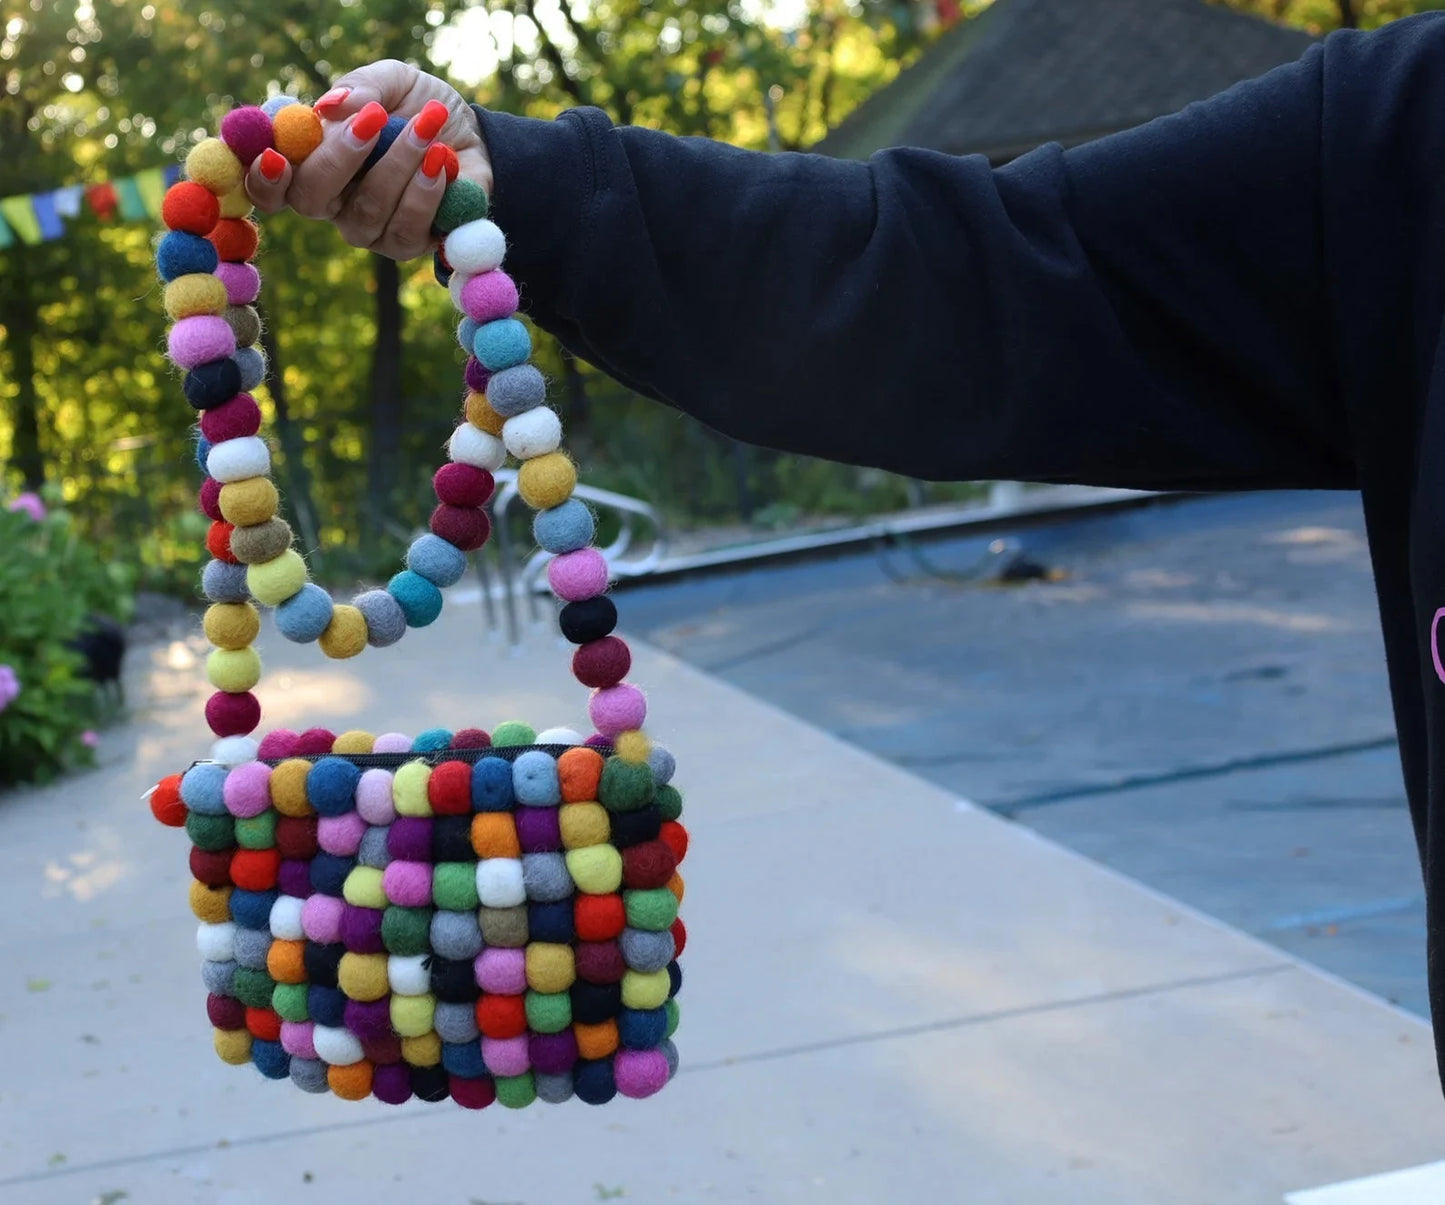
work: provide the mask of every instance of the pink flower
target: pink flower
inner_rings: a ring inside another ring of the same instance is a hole
[[[95,748],[99,742],[98,734],[92,730],[84,730],[80,736],[81,743],[89,748]]]
[[[42,522],[46,517],[46,509],[39,495],[33,492],[27,492],[18,495],[9,502],[7,509],[12,512],[25,512],[36,522]]]
[[[21,686],[20,682],[12,667],[8,665],[0,664],[0,712],[4,711],[15,698],[19,695]]]

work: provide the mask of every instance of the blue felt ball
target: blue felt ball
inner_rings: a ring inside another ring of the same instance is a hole
[[[479,327],[474,338],[472,349],[476,357],[487,369],[496,372],[526,363],[532,352],[531,338],[525,325],[515,318],[505,318],[489,322]]]
[[[683,980],[682,972],[678,962],[674,959],[666,968],[670,982],[669,999],[676,997],[680,991]]]
[[[198,814],[219,816],[227,814],[223,792],[228,770],[219,764],[195,765],[184,773],[180,788],[181,799],[189,810]]]
[[[398,115],[391,115],[380,133],[372,150],[368,155],[361,170],[366,171],[373,167],[384,156],[407,126],[406,119]]]
[[[629,928],[621,935],[621,947],[624,960],[630,969],[646,973],[663,970],[675,956],[675,940],[669,930],[653,931]]]
[[[204,436],[198,436],[195,443],[195,458],[198,466],[203,474],[208,471],[207,461],[213,446]]]
[[[487,1074],[488,1070],[483,1060],[479,1042],[474,1040],[462,1043],[442,1043],[442,1064],[448,1073],[467,1078],[477,1078]]]
[[[450,745],[453,738],[453,732],[443,728],[433,728],[424,731],[415,738],[412,745],[412,750],[416,752],[436,752],[447,749]]]
[[[237,968],[236,962],[232,960],[222,962],[206,960],[202,962],[202,980],[208,992],[218,995],[233,995],[234,979]]]
[[[232,358],[237,365],[241,375],[241,389],[249,391],[257,388],[264,382],[266,373],[266,361],[262,352],[254,347],[239,348]]]
[[[310,878],[313,890],[319,893],[338,897],[342,896],[345,880],[356,864],[355,859],[319,851],[313,858],[310,864]]]
[[[563,944],[571,943],[575,939],[574,906],[572,899],[546,903],[534,902],[528,906],[528,931],[530,941]]]
[[[329,1084],[327,1076],[327,1064],[320,1060],[294,1057],[290,1060],[290,1079],[300,1090],[315,1094],[329,1092]]]
[[[190,405],[197,410],[204,410],[221,406],[241,390],[241,374],[238,366],[232,357],[200,363],[187,372],[183,380],[183,391]]]
[[[599,1105],[607,1103],[616,1096],[616,1087],[611,1060],[579,1060],[574,1069],[574,1086],[577,1097],[588,1104]]]
[[[400,606],[410,627],[424,627],[435,621],[440,614],[444,602],[438,587],[415,571],[408,569],[397,574],[388,582],[387,589]]]
[[[463,317],[460,321],[457,328],[457,338],[461,347],[470,354],[473,350],[475,337],[481,325],[475,320],[470,317]]]
[[[558,555],[590,547],[595,536],[595,520],[591,511],[581,500],[574,497],[559,506],[538,511],[533,522],[533,534],[539,546],[547,552]]]
[[[355,597],[352,603],[362,614],[367,626],[368,643],[373,647],[388,647],[398,642],[405,633],[407,625],[405,615],[397,601],[386,590],[371,590]]]
[[[343,757],[331,756],[322,758],[312,765],[306,776],[306,797],[318,815],[339,816],[354,810],[356,789],[361,776],[360,768]]]
[[[206,238],[182,231],[171,231],[161,239],[156,254],[157,271],[163,281],[169,282],[181,276],[195,273],[208,274],[214,272],[219,262],[218,252],[213,244]]]
[[[486,757],[480,759],[474,764],[471,777],[472,797],[474,810],[480,812],[511,811],[515,801],[512,770],[511,764],[502,758]]]
[[[322,986],[313,984],[307,989],[307,1008],[309,1017],[318,1025],[330,1027],[340,1027],[344,1025],[345,1009],[347,998],[339,988]]]
[[[254,930],[269,930],[270,914],[279,893],[273,890],[264,892],[248,891],[237,888],[232,890],[229,902],[232,919],[237,925]]]
[[[408,568],[437,587],[449,587],[459,581],[465,573],[467,566],[466,554],[448,541],[432,533],[428,533],[415,540],[408,550],[406,561]]]
[[[249,598],[245,565],[212,560],[204,567],[202,575],[202,589],[207,599],[212,602],[243,602]]]
[[[268,1041],[254,1038],[251,1044],[251,1054],[252,1060],[262,1075],[269,1079],[277,1080],[287,1078],[290,1073],[290,1057],[285,1051],[279,1041]]]
[[[617,1022],[620,1042],[625,1047],[638,1050],[649,1050],[658,1046],[665,1037],[667,1025],[666,1008],[659,1007],[654,1009],[642,1010],[624,1008],[619,1011]]]
[[[545,379],[534,365],[522,364],[501,371],[492,376],[487,386],[486,395],[488,402],[496,412],[506,418],[513,417],[541,405],[546,399]]]
[[[318,639],[326,629],[331,620],[333,612],[333,602],[325,590],[314,583],[308,582],[294,595],[275,608],[275,620],[277,628],[285,638],[297,643],[309,643]]]
[[[260,106],[267,116],[274,118],[280,110],[290,105],[299,103],[296,98],[285,95],[279,95],[270,98]]]
[[[556,760],[544,750],[530,750],[519,755],[512,765],[514,796],[518,803],[533,806],[555,806],[561,802],[561,791]]]

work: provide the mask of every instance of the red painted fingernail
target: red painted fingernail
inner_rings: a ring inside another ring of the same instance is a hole
[[[430,142],[436,138],[450,116],[446,106],[438,101],[432,100],[427,102],[414,122],[414,134],[420,142]]]
[[[268,148],[263,151],[259,161],[259,169],[261,173],[268,181],[275,182],[280,179],[287,165],[287,161],[285,157],[274,149]]]
[[[350,95],[351,89],[347,88],[335,88],[323,95],[313,106],[314,111],[319,115],[325,117],[329,111],[334,109],[342,103]]]
[[[386,124],[388,115],[383,106],[376,102],[369,102],[351,119],[350,132],[360,142],[367,142],[376,137]]]
[[[428,149],[423,160],[421,171],[428,179],[435,179],[445,166],[447,146],[439,145],[432,145]]]
[[[442,146],[445,154],[445,170],[448,182],[454,181],[459,173],[459,161],[455,150],[449,146]]]

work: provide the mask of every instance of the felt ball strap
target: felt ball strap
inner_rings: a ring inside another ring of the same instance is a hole
[[[213,647],[206,671],[215,690],[204,712],[218,739],[214,759],[232,764],[254,757],[261,707],[253,691],[263,671],[254,643],[260,627],[257,604],[274,608],[276,627],[290,641],[317,642],[328,657],[345,658],[398,642],[408,629],[433,623],[443,607],[442,591],[464,575],[467,553],[482,548],[489,536],[493,474],[511,456],[520,462],[517,489],[536,513],[533,528],[538,544],[551,555],[547,580],[561,603],[560,629],[574,645],[573,672],[592,691],[588,712],[598,734],[626,761],[645,761],[650,745],[641,730],[647,709],[642,691],[624,680],[632,662],[627,644],[613,633],[618,612],[607,594],[609,567],[595,544],[595,517],[574,494],[578,472],[562,448],[561,420],[546,404],[546,381],[533,363],[529,329],[516,317],[520,300],[515,282],[501,269],[506,249],[504,234],[488,218],[488,197],[477,184],[459,175],[454,151],[440,156],[449,181],[434,221],[437,263],[461,318],[457,334],[466,359],[464,415],[448,443],[448,460],[432,478],[437,502],[426,533],[408,548],[405,567],[385,585],[341,604],[313,581],[280,510],[260,408],[251,392],[266,378],[257,301],[262,280],[254,265],[260,234],[242,181],[253,160],[270,148],[299,165],[321,144],[322,122],[313,109],[287,97],[229,112],[216,136],[194,146],[185,159],[185,178],[166,191],[156,260],[169,319],[168,355],[184,373],[183,394],[200,416],[196,456],[204,475],[199,507],[211,520],[202,588],[210,603],[203,626]],[[407,125],[397,116],[387,122],[371,161],[377,160]]]

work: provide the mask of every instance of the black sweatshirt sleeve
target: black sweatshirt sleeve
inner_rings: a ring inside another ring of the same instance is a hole
[[[890,150],[862,163],[798,154],[767,155],[636,128],[614,128],[600,111],[578,109],[551,123],[477,110],[495,169],[495,216],[512,243],[508,261],[532,318],[581,357],[628,385],[747,442],[936,479],[1010,478],[1157,488],[1352,487],[1355,477],[1334,363],[1321,217],[1322,49],[1171,118],[1067,152],[1047,146],[1005,167],[918,150]]]

